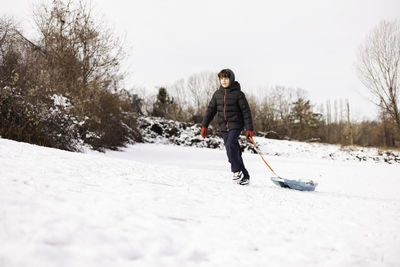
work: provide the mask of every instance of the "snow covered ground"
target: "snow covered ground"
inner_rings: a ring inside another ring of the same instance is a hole
[[[376,148],[355,146],[343,146],[330,144],[293,141],[277,140],[260,137],[266,133],[258,133],[262,135],[255,138],[257,142],[263,149],[264,154],[272,156],[293,157],[313,159],[327,159],[337,161],[352,161],[385,162],[391,164],[400,164],[400,151],[388,149],[384,150]],[[191,124],[154,117],[139,117],[139,128],[145,143],[151,143],[174,144],[184,146],[208,148],[224,149],[223,140],[218,132],[210,126],[210,133],[205,140],[200,136],[201,128],[201,124]],[[256,153],[253,148],[253,144],[242,135],[240,138],[241,147],[246,151],[252,151]]]
[[[73,153],[0,139],[0,267],[45,266],[85,267],[96,266],[335,266],[400,266],[400,164],[328,160],[295,156],[296,146],[293,145],[293,156],[282,157],[266,155],[266,159],[279,175],[288,178],[311,178],[320,183],[315,192],[303,192],[275,187],[269,179],[270,173],[257,154],[244,153],[244,159],[251,176],[251,185],[246,187],[232,184],[224,150],[153,144],[132,145],[121,152],[96,153]],[[323,146],[315,146],[315,154],[322,153]]]

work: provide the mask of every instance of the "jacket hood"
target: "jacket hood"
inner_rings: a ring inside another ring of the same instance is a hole
[[[235,76],[234,72],[230,69],[226,69],[230,74],[230,86],[234,84],[235,80]]]

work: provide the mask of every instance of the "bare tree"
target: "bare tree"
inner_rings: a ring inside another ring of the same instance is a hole
[[[209,71],[202,72],[193,74],[185,81],[185,79],[181,79],[177,81],[172,85],[167,88],[171,93],[174,99],[174,102],[181,108],[174,111],[179,113],[173,116],[180,120],[189,121],[198,123],[202,121],[202,117],[209,102],[213,94],[219,87],[219,80],[217,74]],[[191,115],[186,118],[182,115],[182,111],[186,111],[184,112]]]
[[[352,124],[350,118],[350,105],[348,99],[346,99],[346,103],[347,117],[347,124],[346,137],[347,138],[349,139],[349,144],[352,145],[353,145],[353,131]]]
[[[400,70],[400,21],[382,21],[367,37],[363,45],[360,47],[357,68],[359,77],[363,84],[367,87],[374,97],[374,102],[383,110],[389,114],[394,121],[400,133],[399,95],[399,90],[400,82],[399,78]]]
[[[12,18],[8,17],[1,17],[0,20],[0,54],[2,60],[3,56],[7,50],[8,47],[5,47],[8,45],[10,37],[15,35],[16,27],[14,22]]]
[[[55,94],[68,98],[72,104],[69,112],[78,122],[77,127],[83,141],[89,144],[95,149],[101,149],[105,147],[114,148],[128,141],[131,124],[133,128],[136,109],[126,104],[129,100],[119,94],[124,75],[120,70],[121,63],[125,56],[123,43],[105,23],[96,16],[94,10],[89,3],[83,0],[54,0],[49,4],[36,5],[34,12],[34,19],[38,30],[40,34],[37,43],[44,53],[44,64],[40,64],[41,72],[48,76],[47,88],[53,90]]]
[[[199,114],[203,112],[206,106],[210,100],[214,91],[218,89],[219,85],[219,81],[216,73],[205,71],[207,72],[203,72],[191,75],[188,79],[187,84],[187,88],[190,94],[191,99],[193,104],[195,108],[195,112]]]
[[[118,37],[114,35],[112,29],[108,28],[104,23],[99,23],[92,8],[83,0],[54,0],[50,6],[44,4],[36,6],[34,13],[34,17],[36,25],[40,33],[40,38],[39,43],[46,55],[49,64],[52,69],[56,70],[59,76],[60,83],[64,85],[66,93],[72,93],[79,96],[82,100],[84,94],[88,94],[91,88],[114,90],[118,87],[118,82],[122,80],[122,74],[120,71],[120,64],[125,55],[123,48],[122,41]]]
[[[17,39],[17,33],[16,35],[17,27],[13,19],[9,17],[0,17],[0,89],[6,85],[7,85],[8,80],[11,80],[14,72],[13,71],[15,67],[14,65],[18,62],[18,55],[17,50],[18,51],[20,47],[19,43]]]

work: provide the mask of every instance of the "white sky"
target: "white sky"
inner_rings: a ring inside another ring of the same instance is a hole
[[[376,107],[367,100],[369,93],[359,81],[356,75],[355,66],[357,50],[367,34],[383,19],[400,19],[400,0],[282,0],[278,1],[236,0],[124,0],[91,0],[96,9],[119,34],[125,33],[130,55],[127,61],[130,66],[131,77],[126,81],[126,87],[145,87],[149,90],[155,90],[156,86],[168,85],[177,80],[205,70],[217,72],[223,68],[232,68],[244,92],[256,92],[261,88],[276,85],[306,89],[314,105],[324,103],[329,99],[349,99],[353,117],[358,119],[375,117]],[[31,9],[34,1],[24,0],[0,0],[0,14],[14,15],[27,28],[31,27]]]

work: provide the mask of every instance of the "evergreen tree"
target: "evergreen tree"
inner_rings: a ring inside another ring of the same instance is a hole
[[[174,104],[173,98],[169,96],[167,91],[165,87],[160,87],[157,95],[157,99],[153,106],[152,116],[161,117],[168,117],[171,106]]]
[[[309,139],[315,137],[314,135],[319,126],[320,121],[322,114],[313,112],[311,107],[310,100],[306,100],[302,98],[298,98],[298,100],[292,103],[291,111],[289,116],[290,116],[292,135],[295,139],[304,140]]]

